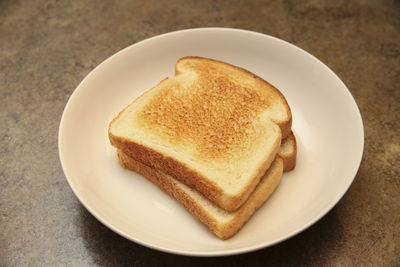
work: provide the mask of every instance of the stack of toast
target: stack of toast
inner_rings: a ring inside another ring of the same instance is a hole
[[[166,79],[137,98],[114,118],[109,126],[109,138],[112,145],[116,147],[119,161],[123,167],[141,174],[177,200],[193,215],[221,239],[227,239],[236,234],[254,213],[269,197],[279,185],[283,172],[292,170],[296,163],[296,140],[291,128],[292,118],[290,107],[281,92],[269,83],[245,69],[212,59],[197,57],[184,57],[177,61],[175,68],[176,76]]]

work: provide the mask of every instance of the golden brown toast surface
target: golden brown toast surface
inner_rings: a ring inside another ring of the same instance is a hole
[[[280,93],[266,82],[242,69],[208,59],[198,58],[183,58],[176,65],[177,76],[172,79],[164,80],[160,85],[159,92],[136,114],[135,121],[141,126],[164,137],[173,146],[185,146],[194,145],[197,158],[216,160],[237,154],[248,148],[248,144],[245,140],[255,140],[263,129],[254,123],[261,114],[273,102],[285,102]]]
[[[244,69],[214,60],[195,57],[185,57],[176,62],[176,75],[163,81],[136,99],[111,122],[109,128],[109,136],[111,144],[133,158],[173,176],[207,196],[211,200],[227,210],[236,210],[244,203],[274,159],[279,149],[281,138],[289,135],[291,127],[291,112],[286,100],[277,89],[262,79]]]

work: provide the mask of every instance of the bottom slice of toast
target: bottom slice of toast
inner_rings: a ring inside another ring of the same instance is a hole
[[[246,202],[235,212],[228,212],[220,208],[196,191],[180,182],[171,176],[131,158],[119,150],[118,157],[120,164],[127,169],[135,171],[141,174],[159,187],[178,201],[192,214],[203,223],[216,235],[222,239],[227,239],[236,234],[262,204],[266,201],[279,185],[282,176],[284,165],[282,159],[278,155],[267,171],[254,191]]]

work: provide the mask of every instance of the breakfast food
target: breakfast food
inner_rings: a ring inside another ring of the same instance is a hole
[[[292,118],[289,106],[285,98],[276,88],[257,76],[241,68],[215,60],[197,57],[184,57],[175,64],[176,75],[163,81],[139,97],[121,112],[109,125],[109,138],[112,145],[129,158],[172,177],[186,186],[195,190],[219,207],[229,212],[238,211],[251,195],[264,175],[276,159],[282,139],[290,135]]]
[[[141,174],[183,205],[192,215],[204,224],[217,236],[222,239],[227,239],[236,234],[255,212],[271,195],[275,190],[279,184],[282,176],[282,171],[286,169],[293,169],[295,164],[296,152],[295,138],[292,132],[288,137],[283,140],[277,156],[271,166],[264,175],[254,191],[247,200],[237,211],[229,212],[222,209],[210,201],[198,192],[180,182],[173,177],[131,158],[118,149],[118,158],[121,165],[126,168]]]

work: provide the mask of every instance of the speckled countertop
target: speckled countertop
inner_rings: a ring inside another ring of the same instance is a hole
[[[1,0],[0,5],[0,247],[0,266],[156,266],[160,265],[175,266],[226,265],[233,266],[270,264],[274,266],[400,266],[400,29],[400,2],[383,0],[333,1],[159,1],[149,0],[89,1],[17,1]],[[364,120],[365,134],[365,148],[363,161],[352,186],[335,208],[313,226],[300,234],[278,245],[244,255],[216,258],[193,258],[162,253],[131,242],[116,234],[97,221],[79,202],[68,185],[59,162],[57,142],[59,122],[65,105],[71,93],[88,72],[110,55],[136,42],[155,35],[180,29],[206,26],[232,27],[252,30],[272,35],[295,44],[319,58],[341,77],[357,101]]]

